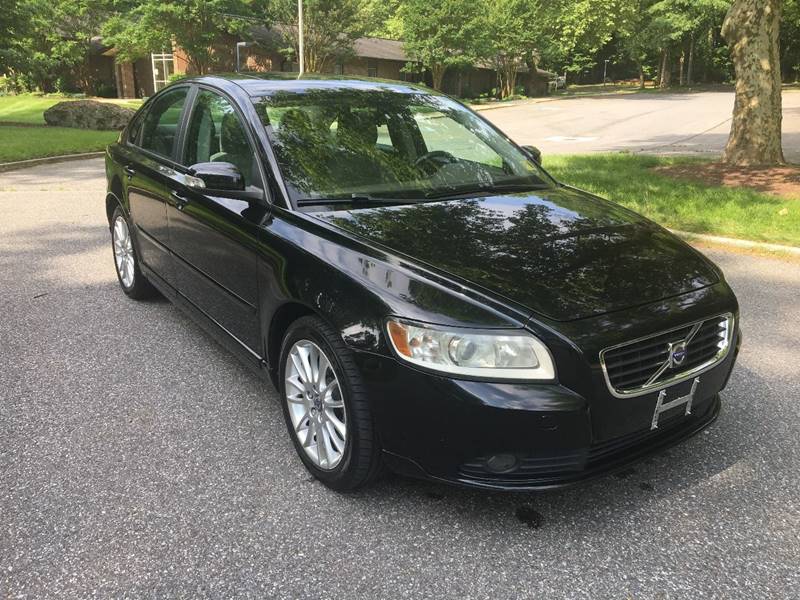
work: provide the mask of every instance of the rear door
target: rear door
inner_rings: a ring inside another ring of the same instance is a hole
[[[258,308],[256,241],[260,225],[268,213],[261,168],[255,152],[254,140],[243,118],[231,99],[216,90],[199,87],[195,96],[182,144],[181,167],[185,173],[193,164],[208,162],[226,162],[235,165],[243,175],[247,190],[254,197],[248,200],[214,195],[211,191],[177,185],[173,195],[179,200],[168,205],[170,247],[174,254],[177,287],[193,304],[255,354],[262,355]]]
[[[135,139],[128,140],[131,147],[126,154],[127,161],[124,167],[127,179],[127,191],[131,213],[142,262],[168,283],[175,286],[175,277],[172,261],[169,251],[169,231],[167,217],[167,204],[173,200],[171,196],[176,180],[182,176],[175,170],[175,161],[183,118],[190,90],[189,86],[177,86],[154,98],[150,104]]]

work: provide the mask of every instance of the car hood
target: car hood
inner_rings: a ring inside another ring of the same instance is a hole
[[[543,316],[558,321],[573,320],[635,306],[686,293],[718,282],[719,276],[712,264],[672,234],[643,218],[615,204],[569,188],[555,188],[549,190],[455,200],[313,213],[316,217],[392,251],[458,277],[495,294],[500,295]]]

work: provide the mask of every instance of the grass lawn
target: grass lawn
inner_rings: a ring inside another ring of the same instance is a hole
[[[77,98],[57,96],[37,96],[29,94],[10,96],[0,96],[0,163],[36,158],[102,150],[119,135],[117,131],[99,131],[45,126],[43,112],[56,103]],[[135,109],[142,105],[140,100],[126,100],[122,101],[99,99],[116,103],[129,108]],[[14,126],[17,122],[22,126]]]
[[[723,91],[733,92],[733,86],[724,84],[694,84],[690,86],[674,86],[664,89],[655,86],[654,82],[648,81],[644,89],[639,88],[638,83],[625,82],[602,84],[570,84],[568,88],[556,91],[551,96],[556,97],[570,97],[591,96],[601,94],[630,94],[634,93],[659,94],[694,93],[712,91],[716,92]]]
[[[0,126],[0,162],[8,162],[26,159],[103,150],[105,146],[117,138],[119,132],[111,131],[98,131],[56,127]]]
[[[36,96],[25,94],[16,96],[0,96],[0,122],[13,122],[31,124],[44,125],[43,112],[48,108],[59,102],[65,100],[66,98],[54,96]]]
[[[661,157],[615,153],[614,154],[560,155],[544,156],[543,165],[559,180],[612,200],[648,217],[664,226],[693,233],[701,233],[782,244],[800,246],[800,198],[781,198],[746,189],[717,186],[677,179],[654,172],[652,168],[662,165],[698,163],[699,159],[680,157]]]

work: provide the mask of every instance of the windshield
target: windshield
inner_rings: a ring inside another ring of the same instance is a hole
[[[420,92],[405,93],[376,89],[339,88],[279,92],[255,99],[256,108],[275,150],[278,163],[293,201],[299,205],[362,201],[414,201],[504,190],[522,190],[549,187],[550,179],[523,153],[501,134],[472,112],[446,97]]]

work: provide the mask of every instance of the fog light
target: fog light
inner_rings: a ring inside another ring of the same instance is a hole
[[[516,456],[509,454],[497,454],[499,455],[494,455],[488,458],[486,462],[486,466],[488,470],[494,473],[504,473],[516,470],[518,462]]]

